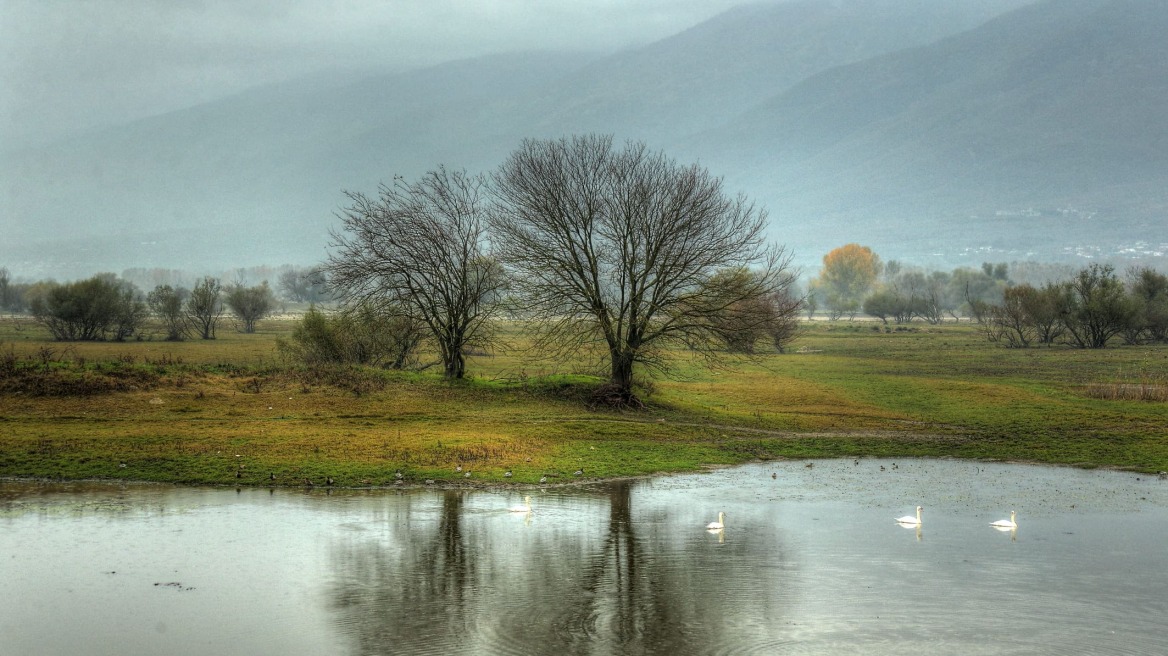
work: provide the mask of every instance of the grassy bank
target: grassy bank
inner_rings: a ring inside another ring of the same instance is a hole
[[[215,341],[60,344],[51,341],[34,324],[0,320],[0,477],[104,478],[225,484],[286,485],[387,485],[433,481],[450,483],[559,482],[685,470],[762,458],[807,458],[831,456],[946,456],[1021,460],[1154,471],[1168,469],[1168,403],[1099,393],[1099,389],[1157,388],[1156,376],[1168,370],[1168,347],[1122,347],[1093,351],[1047,348],[1009,350],[988,343],[968,324],[886,332],[871,324],[813,324],[795,346],[798,352],[772,355],[716,371],[683,361],[677,379],[656,381],[646,393],[647,410],[626,412],[589,406],[588,391],[598,381],[582,374],[583,364],[538,365],[515,350],[471,359],[471,379],[449,384],[436,374],[344,369],[307,371],[280,363],[273,348],[276,337],[291,330],[291,322],[268,321],[255,336],[223,330]]]

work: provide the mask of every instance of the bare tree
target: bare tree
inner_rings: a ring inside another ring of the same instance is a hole
[[[277,287],[284,299],[295,302],[319,303],[331,300],[326,279],[322,273],[311,269],[289,268],[278,275]]]
[[[332,287],[342,291],[348,303],[358,303],[377,309],[392,307],[393,311],[424,322],[439,349],[447,378],[462,378],[465,374],[467,350],[489,340],[490,321],[497,312],[504,282],[502,269],[486,254],[485,178],[439,167],[411,184],[398,177],[392,185],[381,185],[377,199],[359,193],[345,192],[352,203],[339,213],[343,231],[333,233],[334,249],[324,267]]]
[[[1120,333],[1139,312],[1135,302],[1126,293],[1123,283],[1117,278],[1111,265],[1102,265],[1097,263],[1082,269],[1067,283],[1070,292],[1066,297],[1066,305],[1062,310],[1063,322],[1068,338],[1068,343],[1080,348],[1104,348],[1111,337]]]
[[[7,267],[0,267],[0,310],[9,309],[13,304],[10,298],[10,275]]]
[[[989,328],[992,334],[1005,341],[1008,346],[1016,348],[1027,348],[1038,336],[1029,310],[1035,303],[1035,297],[1041,293],[1031,286],[1025,284],[1007,288],[1004,292],[1001,304],[992,306],[990,311]]]
[[[228,289],[224,301],[226,305],[231,311],[243,324],[242,332],[250,334],[255,332],[256,323],[271,313],[275,307],[275,297],[267,282],[263,281],[259,286],[247,287],[237,284]]]
[[[1135,344],[1149,342],[1168,342],[1168,276],[1149,267],[1136,267],[1128,270],[1128,284],[1129,294],[1135,307],[1135,313],[1132,320],[1124,331],[1126,341]]]
[[[190,292],[182,288],[175,288],[168,285],[159,285],[147,295],[147,303],[151,311],[163,324],[167,332],[166,341],[182,341],[186,335],[188,327],[188,320],[184,308],[184,303]]]
[[[188,318],[198,335],[203,339],[214,339],[218,323],[221,319],[224,312],[224,308],[221,298],[221,284],[217,278],[205,277],[200,282],[196,283],[187,299],[186,305]]]
[[[726,342],[718,327],[755,300],[776,291],[788,270],[790,261],[783,249],[766,245],[763,235],[766,214],[742,197],[728,198],[721,181],[697,165],[684,166],[635,142],[616,150],[611,137],[591,135],[553,140],[527,140],[501,165],[495,176],[498,202],[492,214],[500,259],[513,273],[513,288],[529,314],[539,320],[539,344],[563,354],[600,346],[607,361],[611,385],[607,397],[612,402],[637,403],[632,391],[634,367],[666,368],[665,349],[672,344],[688,347],[713,357]],[[744,268],[752,273],[746,280],[718,281],[719,271]]]
[[[749,283],[754,274],[742,268],[722,271],[713,276],[712,282],[725,286],[725,290],[737,297],[724,312],[710,318],[725,343],[728,351],[743,354],[754,354],[758,339],[768,337],[776,351],[783,352],[788,344],[798,335],[799,329],[798,315],[802,307],[803,299],[795,291],[796,277],[793,273],[778,281],[776,290],[771,293],[754,297],[744,297],[740,286]]]
[[[767,295],[768,309],[767,335],[770,339],[775,350],[783,354],[794,340],[804,333],[804,325],[800,318],[807,300],[807,295],[800,292],[797,280],[799,271],[792,269],[779,279],[776,290]]]
[[[1054,344],[1065,332],[1064,318],[1062,310],[1067,306],[1067,298],[1070,293],[1068,286],[1064,283],[1047,282],[1033,293],[1025,296],[1025,310],[1030,322],[1034,326],[1038,341],[1043,344]]]

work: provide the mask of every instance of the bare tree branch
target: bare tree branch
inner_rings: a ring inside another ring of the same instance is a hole
[[[665,348],[681,344],[710,355],[725,345],[719,331],[734,314],[742,315],[745,301],[763,298],[790,286],[789,258],[782,248],[768,245],[763,235],[767,214],[741,196],[731,197],[724,192],[722,182],[697,165],[684,166],[635,142],[616,150],[611,137],[594,135],[555,140],[526,140],[495,173],[496,202],[491,214],[498,257],[512,273],[514,290],[528,314],[540,321],[540,344],[568,352],[601,346],[609,363],[611,382],[630,400],[634,365],[663,370]],[[717,276],[726,269],[742,269],[751,273],[734,285],[720,285]]]
[[[485,178],[439,167],[411,184],[397,177],[392,185],[381,185],[377,199],[354,192],[346,192],[351,204],[339,212],[343,231],[333,233],[334,249],[324,267],[332,286],[343,291],[348,300],[383,309],[389,307],[425,324],[440,350],[447,377],[462,378],[465,372],[465,353],[469,346],[481,344],[488,339],[489,320],[499,311],[504,271],[485,253]]]

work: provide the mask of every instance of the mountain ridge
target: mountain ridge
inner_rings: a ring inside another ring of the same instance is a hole
[[[27,152],[3,155],[0,228],[14,239],[0,257],[13,270],[81,265],[110,269],[159,261],[186,266],[319,261],[344,189],[367,191],[396,174],[413,176],[440,164],[475,171],[491,169],[522,140],[591,131],[638,139],[683,161],[697,161],[772,211],[775,238],[789,243],[807,264],[841,242],[862,241],[893,257],[934,253],[953,262],[981,256],[976,249],[1047,240],[1059,208],[1074,205],[1067,240],[1095,238],[1085,218],[1102,210],[1116,239],[1132,240],[1163,217],[1168,136],[1154,118],[1168,100],[1162,89],[1168,49],[1154,37],[1168,27],[1168,7],[1142,0],[996,0],[992,3],[937,3],[924,0],[802,1],[738,7],[656,43],[614,54],[542,52],[501,54],[391,74],[277,85]],[[1051,215],[1036,226],[1000,218],[1031,206]],[[1098,112],[1076,95],[1080,92],[1109,96]],[[1045,257],[1069,242],[1039,251]],[[36,247],[51,256],[31,258]]]

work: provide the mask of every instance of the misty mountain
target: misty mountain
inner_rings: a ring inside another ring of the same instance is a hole
[[[505,106],[507,111],[486,114],[493,125],[504,124],[504,114],[512,117],[512,129],[537,136],[558,136],[566,133],[611,132],[652,143],[666,142],[725,123],[745,111],[819,72],[911,46],[924,44],[974,27],[1006,10],[1031,0],[998,0],[938,3],[933,0],[867,0],[848,2],[800,1],[777,4],[741,6],[672,37],[635,50],[600,59]]]
[[[109,129],[43,148],[4,155],[3,231],[26,257],[32,243],[36,263],[46,251],[57,255],[46,271],[63,270],[73,260],[109,261],[107,268],[160,261],[179,266],[222,266],[256,260],[316,262],[322,257],[333,212],[343,200],[342,189],[369,189],[398,171],[410,172],[434,165],[435,145],[452,130],[445,127],[460,110],[501,94],[513,94],[561,75],[587,60],[580,54],[530,53],[456,62],[407,73],[338,80],[316,78],[260,88],[227,99]],[[10,263],[20,258],[0,252]]]
[[[1139,0],[1051,0],[1015,11],[962,34],[815,75],[720,128],[704,133],[687,147],[692,152],[710,153],[709,166],[741,173],[744,186],[768,185],[773,206],[784,208],[789,216],[816,216],[820,229],[841,230],[849,226],[872,241],[902,242],[942,230],[992,232],[1015,228],[1000,239],[1014,240],[1032,228],[1035,242],[1052,229],[1087,243],[1107,238],[1112,228],[1128,239],[1163,239],[1163,209],[1168,198],[1168,125],[1162,119],[1168,96],[1168,4]],[[998,215],[1015,216],[1004,226]],[[1029,220],[1036,212],[1047,220]]]
[[[1163,106],[1163,8],[1147,0],[1068,0],[1027,6],[1028,0],[937,2],[932,0],[802,1],[740,7],[665,40],[605,57],[584,53],[526,53],[490,56],[402,73],[287,82],[40,148],[2,155],[0,190],[1,263],[28,275],[148,266],[201,268],[321,260],[343,189],[370,191],[395,174],[414,176],[440,163],[473,171],[493,169],[522,139],[593,131],[640,139],[683,160],[697,160],[773,211],[777,238],[790,244],[806,263],[845,241],[863,240],[888,257],[911,257],[910,247],[952,254],[997,232],[1007,242],[1036,236],[994,214],[994,210],[1122,201],[1142,218],[1107,225],[1127,235],[1139,231],[1164,170],[1163,128],[1151,119]]]

